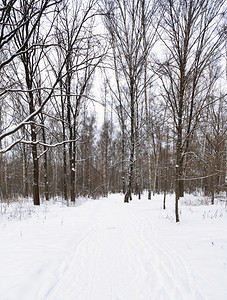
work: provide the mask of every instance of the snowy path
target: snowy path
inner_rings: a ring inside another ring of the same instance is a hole
[[[96,212],[91,221],[94,227],[88,230],[78,243],[74,245],[74,254],[64,264],[64,268],[61,267],[56,280],[51,287],[46,299],[92,299],[123,299],[186,299],[185,295],[190,299],[198,299],[198,293],[194,288],[190,281],[191,277],[181,260],[161,243],[154,234],[152,228],[151,223],[135,216],[129,207],[108,201],[102,203],[101,207],[98,207]],[[147,225],[150,230],[147,230]]]
[[[10,264],[13,268],[4,269],[4,273],[0,271],[0,300],[14,300],[18,299],[29,300],[138,300],[191,300],[208,299],[198,291],[192,272],[187,262],[158,236],[150,215],[143,212],[146,208],[138,203],[123,204],[121,198],[117,199],[112,198],[103,200],[91,201],[78,208],[65,208],[60,220],[58,215],[47,215],[41,224],[34,226],[32,231],[28,231],[28,224],[19,229],[21,233],[14,244],[22,245],[23,249],[10,250]],[[4,246],[2,250],[7,252],[7,244],[5,240]],[[31,238],[32,233],[35,238]]]

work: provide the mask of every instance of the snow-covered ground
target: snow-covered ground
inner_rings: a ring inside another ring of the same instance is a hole
[[[144,195],[142,200],[137,200],[135,196],[130,203],[123,203],[123,195],[112,195],[107,198],[96,200],[90,200],[79,206],[73,207],[66,207],[57,202],[44,204],[39,207],[33,207],[31,203],[13,204],[9,206],[1,203],[0,226],[0,300],[135,300],[185,300],[203,299],[222,300],[227,300],[227,209],[224,202],[218,202],[214,205],[195,205],[205,200],[199,197],[187,196],[180,203],[180,223],[176,224],[174,220],[174,199],[172,195],[167,196],[167,210],[162,210],[162,196],[155,196],[150,202]]]

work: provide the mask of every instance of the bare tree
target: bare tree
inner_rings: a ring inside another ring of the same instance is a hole
[[[159,36],[165,47],[166,55],[165,60],[161,66],[162,71],[160,76],[165,94],[165,98],[172,113],[176,138],[176,173],[175,182],[176,202],[175,209],[177,223],[179,221],[178,204],[179,198],[183,196],[183,181],[184,159],[189,147],[192,135],[198,123],[201,111],[205,105],[205,101],[209,94],[212,88],[212,84],[207,85],[204,79],[207,76],[209,64],[219,59],[224,38],[224,32],[220,30],[219,23],[223,17],[223,13],[224,1],[220,0],[213,1],[209,0],[196,1],[192,0],[177,1],[168,0],[160,2],[164,9],[163,19],[163,34]],[[217,79],[214,77],[213,82]]]
[[[53,46],[47,39],[50,33],[54,19],[57,13],[56,6],[59,1],[49,0],[37,1],[32,0],[28,1],[10,1],[11,5],[7,15],[10,11],[8,23],[4,24],[3,29],[1,33],[4,35],[3,40],[8,41],[3,43],[1,51],[1,71],[7,67],[7,71],[11,69],[11,65],[17,65],[22,58],[28,62],[31,57],[31,60],[35,52],[39,56],[37,53],[43,53],[44,48],[49,48]],[[42,86],[42,90],[45,90],[41,106],[37,106],[32,109],[32,113],[28,112],[20,122],[15,122],[14,126],[4,128],[0,135],[0,141],[7,137],[11,136],[22,128],[26,126],[29,122],[33,122],[34,117],[37,116],[48,102],[54,93],[55,88],[60,78],[60,74],[52,86]],[[37,88],[34,85],[31,90],[17,85],[16,80],[10,80],[10,85],[4,84],[1,88],[1,95],[6,98],[13,93],[22,93],[32,97],[32,93],[37,92]],[[13,143],[0,150],[0,153],[4,153],[8,151],[21,140],[15,140],[15,138]],[[45,30],[41,25],[42,23],[46,24]],[[19,66],[16,66],[18,73],[20,70]],[[25,81],[29,81],[29,77],[25,77]],[[5,5],[3,11],[9,6]],[[47,14],[51,14],[49,18],[47,18]],[[62,69],[64,67],[65,61],[62,66]],[[40,56],[38,61],[42,60]],[[29,71],[28,69],[23,71]]]
[[[75,202],[76,167],[76,151],[78,135],[78,120],[83,101],[88,97],[92,78],[96,68],[101,61],[105,51],[105,46],[104,50],[100,51],[100,42],[93,33],[94,27],[94,19],[97,14],[96,0],[91,0],[84,3],[78,1],[74,3],[67,2],[60,14],[58,18],[58,23],[56,27],[56,36],[59,47],[58,51],[60,56],[66,61],[65,66],[65,78],[60,81],[61,89],[61,100],[63,135],[64,137],[66,133],[65,123],[67,125],[70,143],[69,144],[69,153],[70,195],[71,202]],[[65,153],[66,149],[64,147],[63,151]],[[64,163],[64,168],[66,168],[66,163]],[[64,153],[64,161],[66,160]]]
[[[126,127],[128,116],[124,102],[124,95],[123,88],[120,83],[121,73],[121,72],[118,68],[118,57],[115,38],[112,31],[111,33],[110,31],[111,36],[110,41],[111,48],[113,53],[113,61],[114,75],[116,83],[116,91],[112,88],[111,81],[107,79],[106,81],[112,94],[113,102],[117,102],[115,105],[116,114],[117,114],[121,130],[121,155],[120,153],[121,161],[121,168],[122,190],[124,195],[126,192],[126,138],[127,134],[126,129]]]
[[[204,177],[203,183],[206,193],[210,193],[212,200],[212,204],[214,204],[214,196],[216,191],[218,193],[222,190],[224,190],[225,180],[225,173],[226,147],[225,142],[227,134],[227,129],[225,125],[227,120],[226,119],[227,108],[224,101],[224,97],[220,97],[218,103],[212,103],[208,106],[207,111],[209,118],[207,126],[205,128],[201,128],[205,138],[204,143],[204,148],[203,159],[205,164],[204,167]]]
[[[143,87],[143,92],[145,111],[146,136],[147,152],[147,157],[148,163],[147,162],[148,177],[148,199],[151,199],[152,182],[151,163],[151,143],[150,138],[151,140],[149,121],[149,105],[148,101],[150,100],[148,94],[148,88],[152,83],[154,79],[154,73],[151,69],[151,75],[148,70],[153,68],[147,64],[150,58],[152,53],[152,49],[157,41],[157,30],[159,26],[161,14],[158,10],[158,1],[151,1],[141,0],[141,7],[142,11],[141,18],[141,23],[143,38],[142,36],[143,44],[142,46],[144,54],[143,71],[144,82]]]
[[[43,16],[50,7],[61,1],[49,0],[45,0],[39,1],[39,3],[35,0],[23,1],[11,0],[7,1],[3,0],[0,5],[0,22],[1,26],[0,39],[0,49],[2,56],[0,63],[0,70],[9,64],[13,60],[17,57],[24,53],[28,51],[27,46],[28,42],[31,41],[33,33],[38,27]],[[28,24],[33,24],[23,42],[14,46],[13,52],[11,48],[11,43],[15,37],[20,32],[25,31]],[[30,44],[30,50],[38,45]],[[30,7],[30,13],[24,11]]]
[[[118,0],[114,2],[108,0],[105,4],[106,27],[111,36],[114,41],[117,53],[115,57],[117,57],[119,66],[124,77],[126,97],[127,99],[128,97],[130,125],[130,152],[128,178],[127,190],[126,191],[124,201],[128,202],[131,197],[133,185],[133,175],[135,163],[135,142],[136,108],[136,99],[138,92],[137,90],[139,79],[140,81],[143,62],[142,44],[141,21],[141,8],[139,0],[125,1]]]
[[[38,119],[32,116],[36,109],[36,105],[42,106],[40,94],[40,88],[39,83],[37,86],[37,81],[39,82],[40,66],[43,56],[43,49],[48,45],[44,45],[49,34],[50,30],[47,32],[45,37],[41,35],[41,17],[37,20],[33,20],[32,16],[37,13],[37,5],[34,3],[29,3],[26,1],[21,1],[20,12],[14,12],[11,21],[17,23],[18,18],[25,20],[25,25],[15,32],[12,42],[16,49],[24,49],[16,55],[21,61],[23,68],[23,72],[25,79],[24,85],[26,92],[25,91],[28,105],[28,114],[33,117],[29,118],[30,124],[31,143],[33,163],[33,198],[35,206],[40,204],[39,187],[39,170],[37,142],[38,126],[37,128]],[[57,3],[52,1],[45,1],[45,9]],[[42,11],[42,3],[40,8]]]

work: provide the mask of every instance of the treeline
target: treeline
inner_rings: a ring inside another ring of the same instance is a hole
[[[40,198],[47,199],[60,195],[67,201],[75,202],[78,196],[98,197],[113,192],[124,192],[124,202],[129,202],[132,193],[139,195],[146,189],[150,200],[155,193],[176,192],[176,221],[178,221],[178,200],[186,192],[199,191],[211,196],[213,203],[215,194],[226,190],[226,117],[227,113],[226,96],[226,23],[225,0],[185,0],[181,1],[163,0],[89,0],[85,1],[75,0],[66,1],[49,0],[1,1],[0,8],[0,150],[0,198],[5,199],[33,196],[35,206],[40,204]],[[103,106],[103,124],[97,121],[94,109],[98,104]]]

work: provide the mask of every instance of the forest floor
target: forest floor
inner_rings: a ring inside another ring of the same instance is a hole
[[[180,201],[180,223],[174,223],[174,195],[167,195],[166,210],[162,209],[162,196],[158,195],[147,201],[145,194],[140,201],[135,196],[130,203],[123,203],[123,196],[118,194],[97,200],[90,200],[73,207],[67,207],[58,201],[45,203],[38,207],[34,207],[31,202],[26,200],[8,205],[1,202],[0,217],[0,300],[153,300],[196,300],[202,299],[227,300],[227,209],[224,201],[216,200],[215,205],[207,205],[207,200],[201,197],[188,195]]]

